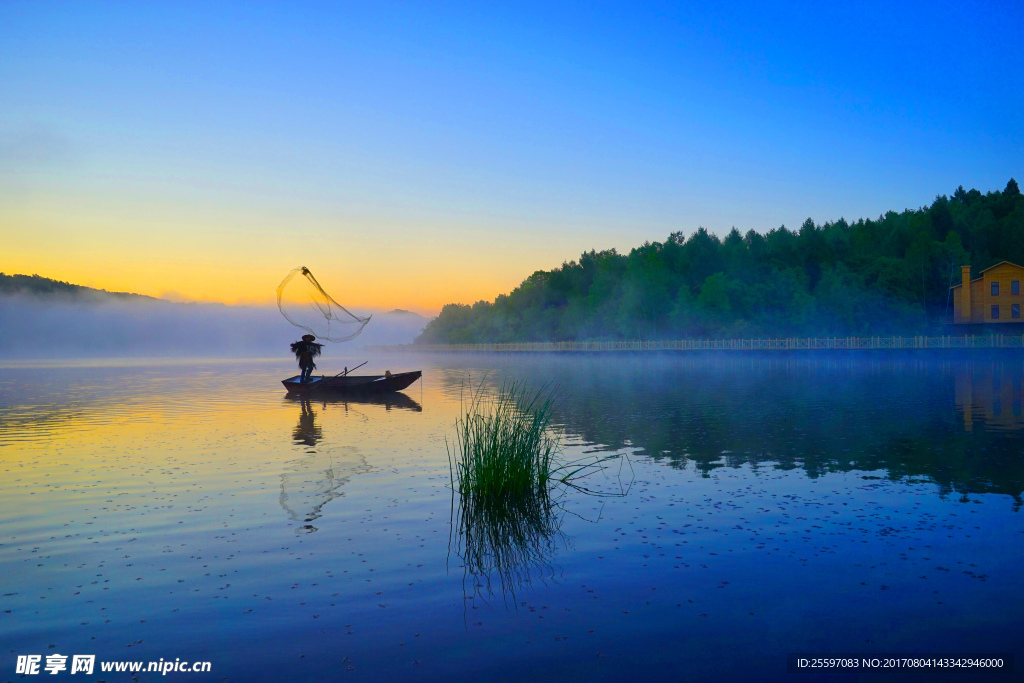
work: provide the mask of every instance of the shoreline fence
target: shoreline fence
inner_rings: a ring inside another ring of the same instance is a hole
[[[414,344],[371,346],[367,349],[394,352],[432,352],[443,353],[486,352],[490,353],[573,352],[750,351],[834,350],[958,349],[1024,349],[1024,335],[996,335],[981,336],[845,337],[754,339],[681,339],[673,340],[528,342],[418,345]]]

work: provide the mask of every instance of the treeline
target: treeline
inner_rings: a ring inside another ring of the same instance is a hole
[[[123,292],[114,292],[77,285],[36,275],[22,275],[18,274],[10,275],[0,272],[0,295],[28,295],[47,298],[59,297],[66,298],[83,298],[100,301],[105,299],[128,300],[138,300],[157,301],[153,297]]]
[[[1024,199],[1015,180],[1011,179],[1004,190],[986,193],[958,188],[952,197],[938,196],[930,206],[851,223],[842,219],[817,226],[810,218],[796,231],[781,227],[762,235],[752,230],[743,235],[734,228],[723,240],[702,228],[687,237],[673,232],[665,242],[646,243],[624,255],[612,250],[590,251],[552,271],[537,271],[509,294],[471,305],[448,304],[426,328],[416,343],[452,343],[714,337],[859,335],[924,333],[944,324],[949,310],[949,287],[959,282],[961,265],[971,264],[974,273],[1004,260],[1024,265]]]

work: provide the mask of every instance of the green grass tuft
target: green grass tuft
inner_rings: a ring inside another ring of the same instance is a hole
[[[556,393],[547,386],[532,392],[521,381],[503,385],[495,396],[485,391],[482,382],[467,404],[463,403],[457,422],[454,443],[447,443],[452,485],[453,537],[449,544],[463,560],[466,574],[475,594],[492,593],[491,577],[497,576],[506,599],[520,586],[530,583],[532,572],[552,573],[550,562],[563,535],[560,530],[564,509],[560,503],[568,490],[599,496],[611,495],[624,496],[620,473],[618,494],[583,487],[578,481],[606,469],[605,462],[622,459],[617,454],[600,457],[589,455],[566,463],[560,451],[560,433],[551,425]]]
[[[558,436],[550,428],[553,406],[553,392],[543,389],[530,393],[520,382],[502,386],[496,398],[485,400],[480,389],[476,392],[456,423],[455,453],[449,448],[449,456],[453,469],[452,480],[462,499],[471,501],[524,499],[538,496],[547,498],[549,484],[557,470],[555,458],[558,451]]]

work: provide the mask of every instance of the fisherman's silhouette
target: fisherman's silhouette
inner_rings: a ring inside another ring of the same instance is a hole
[[[316,367],[314,358],[321,354],[322,344],[315,342],[316,337],[310,333],[302,336],[301,340],[291,344],[291,349],[295,355],[299,365],[300,371],[300,382],[304,383],[308,381],[312,372]]]

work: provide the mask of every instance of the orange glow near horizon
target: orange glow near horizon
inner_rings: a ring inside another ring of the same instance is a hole
[[[278,271],[262,270],[224,272],[216,268],[196,269],[183,273],[154,264],[145,269],[125,268],[106,275],[96,273],[76,263],[49,262],[37,267],[21,267],[11,259],[1,258],[0,271],[7,274],[37,275],[78,285],[116,292],[128,292],[177,301],[217,302],[232,305],[275,305],[275,287],[290,268]],[[511,277],[504,283],[481,272],[471,282],[468,277],[443,279],[414,271],[399,283],[366,276],[364,287],[355,286],[351,281],[361,279],[357,273],[342,274],[306,264],[330,294],[346,307],[379,310],[405,309],[430,317],[437,315],[443,305],[450,303],[473,303],[480,300],[492,301],[497,296],[515,289],[524,277]],[[422,282],[410,281],[417,277],[424,278]]]
[[[432,317],[447,303],[472,303],[509,292],[537,269],[550,269],[584,250],[571,247],[569,237],[540,240],[535,232],[522,230],[500,241],[478,239],[483,231],[472,227],[379,225],[363,228],[314,226],[297,236],[293,231],[262,226],[204,225],[186,215],[179,225],[169,225],[172,220],[141,218],[141,211],[116,223],[107,222],[107,211],[94,216],[52,214],[38,209],[20,212],[0,208],[0,222],[4,235],[4,248],[0,254],[0,272],[41,276],[95,288],[172,299],[255,305],[273,305],[276,287],[292,268],[307,265],[331,296],[354,311],[404,309]],[[27,226],[22,230],[10,230],[11,225]]]

